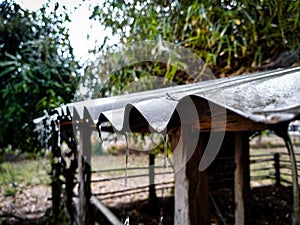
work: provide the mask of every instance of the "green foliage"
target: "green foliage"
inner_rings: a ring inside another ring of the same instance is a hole
[[[30,160],[24,160],[26,161],[12,162],[5,162],[0,165],[0,174],[1,172],[0,181],[0,193],[5,196],[10,196],[14,195],[19,191],[21,191],[23,187],[30,186],[40,184],[49,184],[49,177],[46,172],[49,170],[48,166],[45,161],[35,160],[36,161]]]
[[[58,106],[62,103],[71,101],[78,81],[78,76],[77,71],[79,64],[74,60],[73,51],[69,41],[69,36],[64,24],[70,20],[65,11],[61,12],[58,2],[49,14],[49,5],[44,5],[40,10],[33,12],[23,9],[18,5],[10,1],[3,1],[0,5],[0,83],[1,87],[0,92],[1,99],[0,112],[0,153],[9,146],[12,150],[20,149],[22,151],[28,151],[32,152],[36,150],[37,143],[33,133],[34,126],[32,120],[42,115],[44,110],[48,110]]]
[[[55,224],[66,225],[71,224],[70,217],[68,213],[65,205],[63,204],[65,203],[61,203],[61,205],[59,207],[59,214],[55,216],[51,208],[49,209],[48,210],[46,213],[47,218],[49,218],[50,224]]]
[[[300,4],[298,0],[291,1],[277,0],[234,1],[220,0],[205,1],[201,0],[187,1],[139,1],[123,1],[105,0],[103,6],[95,6],[91,18],[97,20],[114,34],[119,36],[122,44],[127,45],[135,41],[150,40],[164,40],[191,49],[205,61],[213,70],[216,75],[222,76],[226,74],[258,67],[265,61],[278,53],[289,51],[299,51],[299,28]],[[165,66],[154,64],[148,64],[139,66],[138,71],[145,70],[144,74],[156,72],[164,76],[168,76]],[[132,79],[133,70],[137,67],[129,67],[118,75],[113,79],[119,79],[120,83],[124,83],[123,72],[129,80]],[[170,78],[179,79],[174,73]]]

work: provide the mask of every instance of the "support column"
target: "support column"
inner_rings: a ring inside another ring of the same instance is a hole
[[[200,172],[198,168],[200,160],[204,151],[207,141],[207,137],[202,134],[199,137],[199,132],[191,131],[190,127],[181,130],[182,134],[180,139],[180,130],[171,136],[174,159],[175,177],[175,202],[174,225],[205,225],[210,224],[209,200],[208,197],[208,180],[206,171]],[[197,146],[190,146],[190,144],[194,138],[198,138],[198,142]]]
[[[157,204],[157,200],[155,184],[155,155],[156,154],[153,153],[149,154],[149,198],[152,204],[155,205]]]
[[[53,222],[51,222],[51,224],[55,224],[59,223],[59,218],[61,202],[61,195],[62,189],[60,180],[61,170],[61,164],[59,158],[60,156],[61,158],[61,151],[58,145],[59,145],[58,140],[59,142],[59,134],[57,130],[57,125],[55,121],[52,121],[51,124],[52,133],[51,142],[51,150],[52,154],[51,167],[51,178],[52,198],[52,204]]]
[[[279,186],[281,185],[281,181],[280,168],[280,155],[279,153],[275,153],[274,156],[274,161],[275,177],[275,182],[276,180],[275,184]]]
[[[81,124],[79,131],[80,131],[78,161],[78,165],[79,195],[79,218],[81,225],[93,225],[93,219],[92,210],[90,202],[91,194],[91,189],[90,185],[91,177],[91,130],[89,123]]]
[[[240,133],[235,133],[234,137],[235,143],[235,166],[234,181],[235,203],[235,225],[245,225],[250,223],[249,219],[250,219],[248,207],[249,206],[250,190],[250,183],[249,160],[249,135],[245,132],[238,132]]]

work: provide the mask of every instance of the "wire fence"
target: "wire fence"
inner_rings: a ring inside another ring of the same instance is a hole
[[[108,191],[104,189],[101,191],[95,191],[92,193],[102,200],[118,198],[128,195],[133,195],[143,193],[148,194],[151,186],[155,186],[156,194],[164,189],[172,191],[174,187],[174,171],[172,167],[167,168],[167,169],[162,166],[156,166],[152,168],[157,172],[151,175],[149,171],[149,166],[142,166],[138,167],[120,168],[114,169],[96,170],[92,171],[93,176],[91,183],[97,183],[104,186],[110,182],[116,185]],[[292,181],[291,163],[290,162],[288,153],[280,152],[262,154],[250,154],[250,181],[253,186],[259,186],[275,184],[290,185]],[[209,183],[219,183],[231,181],[233,182],[233,175],[229,172],[222,172],[222,178],[218,177],[214,177],[209,180]],[[129,174],[126,179],[136,179],[139,181],[143,180],[143,185],[137,184],[127,186],[123,184],[126,175],[119,175],[124,174],[126,170],[133,173]],[[295,155],[297,160],[300,163],[300,153]],[[221,158],[218,160],[229,161],[228,157],[223,159]],[[298,165],[298,173],[300,173],[300,165]],[[154,183],[150,183],[151,179],[156,181]],[[162,178],[167,176],[168,179]]]

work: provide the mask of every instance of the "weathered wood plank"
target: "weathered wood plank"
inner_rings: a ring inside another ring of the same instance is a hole
[[[206,172],[199,172],[199,163],[205,147],[207,138],[200,136],[198,132],[194,132],[188,127],[181,130],[182,134],[182,138],[180,140],[180,130],[170,136],[173,150],[175,175],[175,206],[174,225],[180,225],[184,224],[187,225],[204,225],[209,224],[210,220],[208,192],[208,184]],[[199,138],[198,146],[190,146],[191,140],[194,138]]]
[[[249,137],[246,132],[240,133],[242,132],[237,132],[234,137],[235,141],[235,167],[236,165],[234,176],[235,177],[234,181],[235,203],[235,225],[245,225],[249,224],[249,219],[250,219],[248,207],[250,195],[250,183],[249,160]]]
[[[196,98],[191,97],[194,104],[190,104],[188,100],[185,104],[184,102],[178,107],[179,113],[179,118],[178,123],[182,123],[184,119],[184,124],[190,124],[191,128],[203,132],[215,132],[230,131],[234,132],[243,131],[258,131],[268,129],[268,127],[266,124],[255,122],[236,113],[204,99]],[[173,124],[174,128],[177,124]]]
[[[149,198],[152,204],[157,204],[157,200],[155,184],[155,154],[151,153],[150,155],[149,153]]]
[[[188,181],[186,177],[186,169],[184,163],[186,160],[186,154],[185,154],[182,140],[180,138],[180,130],[179,128],[175,134],[175,132],[170,136],[171,138],[171,142],[173,150],[174,163],[175,177],[175,197],[174,195],[175,200],[174,223],[174,225],[181,225],[183,224],[190,225],[189,215],[188,198]]]
[[[78,178],[79,186],[78,190],[79,194],[78,204],[79,204],[78,210],[79,218],[81,225],[90,225],[94,224],[93,219],[92,211],[90,203],[91,191],[90,183],[91,179],[91,164],[90,166],[91,160],[91,131],[90,126],[87,122],[87,124],[82,124],[79,128],[79,141],[78,164]]]
[[[52,158],[51,167],[51,179],[52,199],[52,207],[53,219],[53,223],[49,224],[54,224],[58,223],[59,219],[60,210],[61,202],[61,194],[62,188],[61,183],[59,180],[59,178],[61,174],[61,165],[58,159],[61,155],[61,151],[58,145],[59,138],[59,134],[56,128],[56,125],[54,121],[51,122],[52,130],[52,138],[50,143],[51,143]]]
[[[189,183],[189,190],[188,194],[189,198],[189,213],[190,217],[191,225],[203,225],[210,224],[210,210],[208,190],[208,179],[207,170],[203,171],[199,171],[199,164],[205,149],[208,139],[208,135],[200,134],[198,142],[193,154],[190,159],[187,163],[187,168],[186,172]],[[188,133],[188,138],[186,138],[187,142],[186,145],[189,145],[190,141],[189,139],[194,137]]]
[[[106,206],[95,196],[91,196],[90,201],[91,204],[95,205],[97,209],[101,211],[101,212],[108,220],[111,224],[116,225],[124,225],[120,221]]]

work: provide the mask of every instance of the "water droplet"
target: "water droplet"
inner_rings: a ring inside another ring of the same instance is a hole
[[[160,212],[159,225],[163,225],[163,218],[164,220],[163,213],[163,207],[162,209],[161,207]]]
[[[168,152],[168,148],[167,150],[168,146],[168,137],[167,133],[164,137],[164,156],[163,167],[165,168],[169,167],[167,166]]]
[[[97,129],[100,141],[100,143],[103,143],[103,141],[101,133],[101,123],[97,123],[96,128]]]
[[[61,134],[60,123],[58,120],[57,125],[57,132],[58,138],[57,143],[57,147],[61,147]]]
[[[168,136],[167,133],[164,137],[164,153],[163,166],[164,170],[163,174],[163,183],[165,180],[165,174],[166,170],[165,169],[169,168],[168,167],[168,162],[167,164],[168,156]],[[165,187],[164,187],[161,189],[162,193],[162,195],[161,193],[163,199],[165,199]]]
[[[125,156],[126,154],[125,158],[126,156],[125,165],[125,187],[127,187],[128,179],[128,165],[129,153],[128,138],[128,134],[126,131],[125,133],[126,147],[126,151]]]
[[[127,216],[124,222],[124,225],[129,225],[129,216]]]
[[[161,216],[159,220],[159,225],[163,225],[163,216]]]
[[[164,151],[163,168],[165,169],[168,168],[168,162],[167,164],[168,156],[168,137],[167,133],[164,137]],[[164,220],[163,213],[163,208],[161,208],[160,211],[159,225],[163,225],[163,218]],[[163,187],[162,190],[162,199],[165,200],[165,187]],[[165,172],[166,172],[164,169],[163,177],[163,183],[165,180]]]

